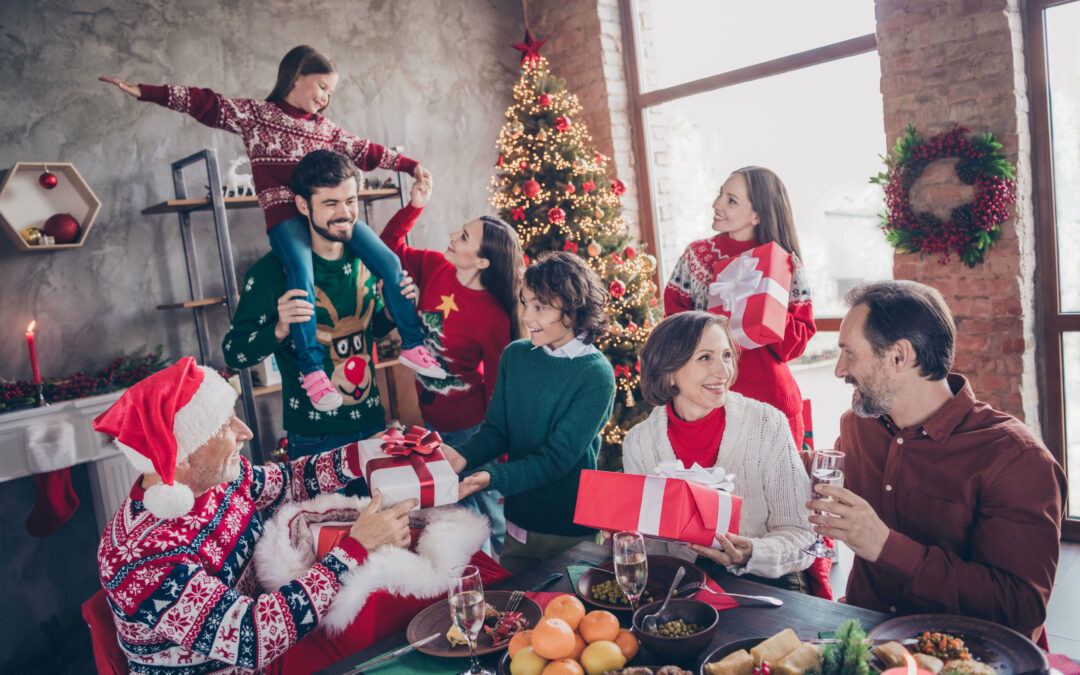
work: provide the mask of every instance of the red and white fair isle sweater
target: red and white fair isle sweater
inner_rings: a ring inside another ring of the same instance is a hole
[[[225,97],[209,89],[183,86],[140,84],[142,94],[139,100],[153,102],[179,112],[188,114],[204,125],[240,135],[251,163],[253,180],[260,205],[264,211],[268,229],[281,222],[301,215],[295,206],[294,195],[289,186],[294,168],[307,153],[317,149],[333,150],[348,156],[365,172],[380,168],[412,173],[418,162],[382,146],[346,132],[322,115],[307,113],[283,101],[267,102],[262,100]]]
[[[127,655],[130,672],[149,675],[185,673],[240,673],[265,667],[313,629],[326,614],[339,591],[344,573],[361,565],[368,553],[355,539],[347,538],[297,579],[271,593],[260,593],[251,558],[265,522],[281,504],[336,491],[361,474],[361,463],[354,445],[282,464],[255,466],[241,459],[241,476],[198,497],[191,512],[180,518],[160,520],[148,512],[142,502],[144,491],[138,481],[105,530],[98,550],[99,572],[116,623],[120,646]]]
[[[395,252],[420,289],[417,307],[425,329],[427,347],[451,375],[441,381],[418,375],[416,385],[422,415],[425,422],[437,431],[450,432],[465,429],[482,422],[495,387],[501,354],[510,341],[510,318],[490,291],[467,288],[457,280],[455,266],[447,260],[442,252],[409,247],[405,239],[422,210],[408,204],[394,215],[381,234],[382,241]]]
[[[810,291],[805,281],[800,261],[793,255],[793,277],[789,299],[785,330],[782,342],[750,350],[743,350],[738,362],[738,377],[731,390],[753,399],[767,403],[779,409],[788,419],[797,448],[802,446],[805,427],[802,418],[802,395],[787,363],[803,354],[807,343],[816,331],[813,316]],[[714,266],[720,260],[738,255],[760,244],[755,241],[735,241],[724,233],[710,238],[692,242],[679,259],[664,292],[665,314],[669,315],[688,310],[706,310],[708,303],[708,286],[715,279]]]

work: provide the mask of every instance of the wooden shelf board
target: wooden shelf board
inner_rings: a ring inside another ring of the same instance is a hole
[[[223,297],[218,297],[174,303],[162,304],[157,305],[156,308],[161,310],[182,309],[191,308],[224,304],[227,298]]]
[[[256,386],[252,388],[253,396],[258,397],[279,392],[283,389],[280,383],[275,385],[267,386]],[[387,361],[378,363],[373,367],[377,370],[380,370],[400,364],[397,359],[392,359]]]
[[[208,197],[200,199],[175,199],[159,203],[146,208],[141,213],[145,215],[165,214],[208,210],[213,207],[211,201]],[[358,194],[362,201],[371,202],[398,196],[400,192],[395,188],[391,189],[366,190],[361,190]],[[225,208],[229,210],[233,209],[254,208],[259,206],[257,197],[250,196],[242,197],[228,197],[224,199]]]

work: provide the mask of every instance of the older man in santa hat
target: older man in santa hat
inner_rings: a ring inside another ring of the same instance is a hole
[[[115,437],[121,450],[143,475],[104,532],[99,549],[99,572],[132,673],[178,672],[174,666],[188,666],[184,672],[229,673],[263,668],[313,630],[330,609],[348,572],[361,566],[370,552],[383,546],[406,547],[410,540],[407,512],[417,504],[413,499],[379,512],[381,499],[377,494],[360,513],[348,536],[296,578],[273,592],[260,593],[250,561],[264,522],[280,504],[336,491],[363,474],[355,445],[296,460],[288,465],[254,466],[240,455],[241,444],[253,434],[233,413],[237,393],[218,374],[188,357],[132,386],[110,409],[94,420],[95,429]]]

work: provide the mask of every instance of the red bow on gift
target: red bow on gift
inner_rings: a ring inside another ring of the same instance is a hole
[[[438,433],[418,426],[413,426],[407,433],[403,434],[398,429],[391,429],[379,437],[384,441],[380,449],[387,454],[398,456],[407,456],[413,453],[425,455],[430,455],[442,445],[442,440]]]

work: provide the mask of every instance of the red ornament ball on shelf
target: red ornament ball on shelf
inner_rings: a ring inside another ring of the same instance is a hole
[[[614,194],[620,196],[625,194],[627,188],[625,184],[620,180],[616,179],[611,183],[612,190]]]
[[[39,176],[38,181],[41,187],[45,189],[50,190],[56,187],[58,183],[58,177],[47,169]]]
[[[609,291],[612,297],[616,298],[620,298],[626,293],[626,286],[624,282],[618,279],[614,279],[609,286]]]
[[[627,259],[633,258],[636,254],[636,250],[631,246],[627,246],[624,251],[624,254]]]
[[[564,132],[568,130],[571,125],[570,121],[567,117],[561,116],[555,119],[554,125],[555,129],[560,132]]]
[[[549,106],[552,101],[551,97],[548,94],[544,93],[538,97],[538,101],[540,105],[545,106]]]
[[[552,223],[557,224],[563,222],[565,219],[566,214],[562,209],[558,207],[554,207],[548,211],[548,218]]]
[[[534,198],[541,190],[541,185],[535,180],[530,179],[523,184],[522,187],[523,194],[528,198]]]
[[[46,220],[42,229],[46,235],[54,238],[57,244],[67,244],[77,242],[80,232],[80,227],[76,219],[69,214],[55,214]]]

